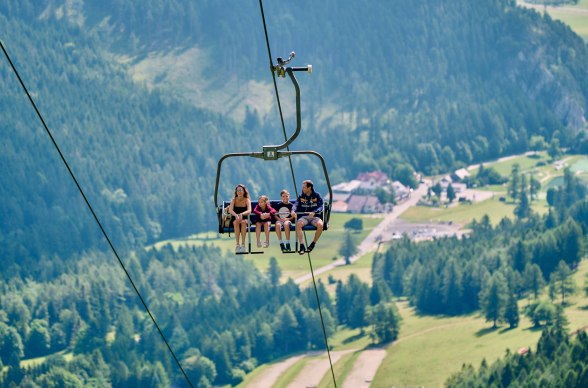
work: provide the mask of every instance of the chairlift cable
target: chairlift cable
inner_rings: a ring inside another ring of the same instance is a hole
[[[309,265],[313,282],[314,289],[321,322],[322,329],[333,381],[335,388],[337,388],[337,384],[334,371],[328,340],[319,297],[315,278],[312,263],[310,252],[307,252]],[[284,121],[275,75],[273,62],[271,52],[263,7],[263,1],[259,0],[260,9],[261,13],[266,43],[270,64],[270,70],[272,74],[273,81],[276,94],[277,103],[279,110],[282,127],[285,141],[287,137]],[[293,181],[296,195],[298,197],[297,187],[295,177],[291,156],[288,156]],[[303,230],[305,241],[307,243],[306,234]],[[289,146],[287,146],[287,150],[289,151]]]
[[[269,59],[270,69],[272,76],[274,88],[276,95],[277,102],[281,123],[283,132],[284,140],[287,140],[287,136],[283,114],[277,85],[275,73],[273,70],[273,61],[270,46],[263,7],[262,0],[259,0],[260,7],[267,49]],[[288,157],[294,188],[294,192],[298,197],[297,186],[293,167],[291,154]],[[289,145],[285,148],[289,151]]]
[[[171,347],[135,284],[130,274],[126,268],[111,240],[86,196],[70,166],[60,149],[56,141],[46,123],[19,74],[1,40],[0,41],[0,46],[20,84],[42,124],[70,175],[85,203],[106,240],[109,246],[119,263],[138,297],[164,342],[173,358],[189,385],[194,387]]]

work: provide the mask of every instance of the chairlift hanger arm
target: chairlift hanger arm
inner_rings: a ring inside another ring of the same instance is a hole
[[[217,166],[217,170],[215,187],[214,198],[215,207],[219,207],[218,198],[218,190],[220,182],[220,177],[223,160],[233,157],[252,157],[267,160],[263,152],[244,152],[242,153],[231,153],[223,155],[220,159]],[[301,154],[313,155],[320,159],[328,190],[330,200],[332,201],[333,196],[330,182],[325,161],[321,154],[315,151],[307,150],[303,150],[299,151],[277,151],[275,159],[276,159],[293,155],[303,155]]]
[[[308,65],[303,67],[285,67],[295,56],[295,52],[292,52],[287,60],[284,60],[280,57],[277,58],[277,65],[272,65],[271,71],[276,73],[280,77],[285,78],[286,73],[288,74],[295,88],[296,96],[296,129],[292,135],[283,143],[279,145],[275,145],[263,146],[263,151],[268,155],[279,150],[286,148],[297,138],[301,130],[301,118],[300,95],[300,88],[297,80],[294,74],[294,72],[302,71],[312,73],[312,65]]]

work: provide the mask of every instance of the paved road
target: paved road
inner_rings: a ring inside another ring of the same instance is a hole
[[[399,215],[406,211],[410,207],[415,206],[420,198],[427,193],[427,184],[422,183],[418,189],[412,192],[411,197],[402,203],[394,207],[394,210],[390,213],[386,214],[386,216],[378,226],[374,228],[368,236],[359,244],[357,254],[351,257],[349,261],[354,262],[367,253],[374,250],[378,247],[378,241],[382,240],[384,241],[392,238],[386,235],[386,231],[391,230],[392,225]],[[313,271],[315,276],[331,270],[335,267],[345,265],[344,257]],[[308,273],[299,277],[294,280],[296,284],[300,284],[312,278],[312,274]]]

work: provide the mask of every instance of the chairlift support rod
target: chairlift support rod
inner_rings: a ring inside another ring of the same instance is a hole
[[[216,182],[215,186],[214,199],[215,207],[219,207],[218,198],[218,189],[219,187],[222,164],[224,160],[233,157],[252,157],[267,160],[265,157],[264,152],[244,152],[240,153],[231,153],[223,155],[219,161],[217,167]],[[324,158],[318,152],[309,150],[302,150],[298,151],[276,151],[276,159],[293,155],[300,155],[304,154],[309,155],[313,155],[319,158],[321,162],[329,193],[329,198],[332,199],[333,197],[331,186]]]
[[[296,96],[296,130],[285,142],[279,145],[265,145],[262,147],[264,156],[263,157],[264,160],[278,160],[277,151],[288,147],[298,136],[301,130],[301,118],[300,95],[300,88],[297,80],[293,72],[305,72],[312,73],[312,65],[308,65],[303,67],[285,67],[295,56],[295,52],[291,52],[287,60],[284,60],[278,56],[277,61],[277,65],[272,65],[271,70],[281,77],[285,78],[286,73],[288,74],[295,88]]]

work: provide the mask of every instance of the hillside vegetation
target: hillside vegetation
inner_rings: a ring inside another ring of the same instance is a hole
[[[0,5],[1,34],[48,124],[119,247],[129,247],[214,228],[211,195],[216,162],[224,152],[256,150],[263,144],[283,141],[275,108],[256,113],[256,100],[266,105],[275,100],[261,95],[250,101],[229,86],[252,84],[271,91],[258,4],[163,1],[143,2],[141,7],[114,1],[55,2],[8,1]],[[584,149],[588,143],[582,138],[588,86],[588,52],[585,44],[565,25],[504,0],[478,4],[463,0],[441,5],[435,2],[366,2],[361,5],[328,1],[317,4],[304,1],[284,7],[268,3],[266,12],[274,56],[297,49],[301,61],[313,63],[317,71],[311,76],[299,75],[303,96],[304,129],[294,148],[314,149],[326,156],[332,180],[352,178],[360,171],[382,169],[395,179],[410,182],[412,169],[431,173],[525,149],[532,134]],[[84,217],[83,205],[34,115],[5,60],[1,67],[3,132],[3,199],[2,245],[13,262],[20,256],[65,255],[102,244],[100,234]],[[242,161],[225,166],[221,196],[229,196],[232,185],[240,181],[250,185],[254,195],[277,192],[283,187],[296,191],[284,172],[286,163],[274,167]],[[145,75],[146,84],[132,82],[138,65],[160,55],[171,56],[160,74]],[[313,178],[324,192],[324,179],[317,161],[303,158],[294,162],[298,180]],[[240,122],[217,115],[218,106],[231,106],[232,101],[247,101]],[[291,85],[279,81],[284,99],[291,109]],[[195,50],[198,63],[172,60]]]
[[[144,248],[163,240],[216,230],[212,192],[218,159],[227,152],[260,151],[261,145],[283,141],[275,105],[257,2],[153,0],[138,2],[111,0],[9,0],[0,3],[0,38],[87,196],[192,382],[201,386],[237,384],[260,363],[325,346],[315,296],[320,297],[327,338],[339,329],[369,331],[374,342],[390,342],[397,338],[400,322],[392,296],[405,296],[418,314],[455,315],[480,311],[492,325],[518,324],[517,297],[539,294],[543,280],[559,287],[584,256],[587,230],[586,189],[568,169],[561,189],[551,189],[548,214],[538,215],[522,204],[528,188],[514,190],[518,217],[491,225],[488,216],[472,225],[472,238],[439,240],[421,245],[405,240],[374,256],[371,284],[355,274],[331,284],[332,298],[326,285],[319,282],[317,294],[290,281],[280,282],[281,267],[271,258],[265,274],[250,263],[210,246]],[[378,169],[405,183],[414,182],[413,171],[433,174],[541,145],[556,150],[567,147],[580,154],[588,151],[585,116],[588,105],[588,46],[566,26],[532,10],[518,8],[512,0],[438,2],[303,0],[290,4],[267,2],[266,14],[274,56],[297,50],[296,64],[312,63],[316,70],[312,76],[300,75],[304,112],[304,129],[292,149],[312,149],[325,155],[332,183],[355,177],[358,172]],[[65,386],[163,386],[184,384],[183,377],[111,255],[104,240],[4,56],[0,72],[0,385],[48,386],[57,382]],[[293,162],[297,183],[291,182],[289,161],[232,161],[224,166],[219,196],[228,200],[236,183],[245,182],[255,198],[262,193],[274,197],[282,187],[295,194],[302,179],[313,179],[322,194],[327,190],[318,161],[303,156]],[[292,128],[292,89],[287,80],[279,80],[288,130]],[[555,302],[535,300],[531,313],[552,308]],[[316,254],[341,235],[334,229]],[[539,318],[538,326],[548,326],[553,322]]]

